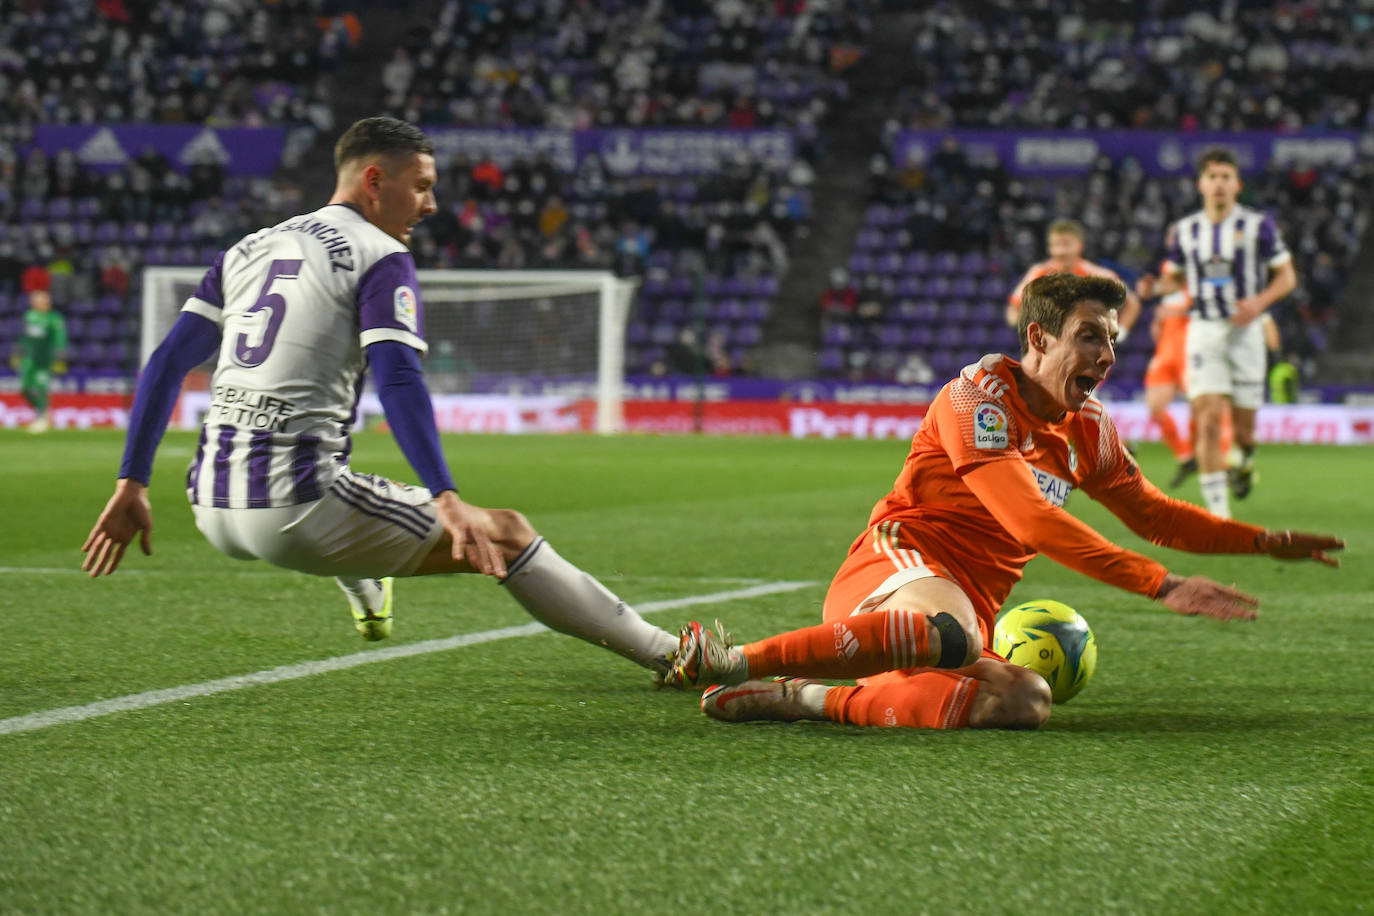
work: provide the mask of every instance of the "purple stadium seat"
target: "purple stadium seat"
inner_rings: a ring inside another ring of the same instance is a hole
[[[75,207],[72,200],[66,197],[55,197],[48,200],[46,206],[46,218],[51,221],[69,220],[75,215]]]
[[[960,261],[957,253],[947,251],[936,254],[932,260],[932,267],[936,272],[948,275],[958,273],[960,268]]]
[[[1000,275],[990,274],[983,277],[980,283],[979,290],[980,294],[992,298],[1002,298],[1009,294],[1011,290],[1004,279]]]
[[[175,227],[172,223],[160,221],[153,224],[149,230],[148,243],[168,244],[174,241],[176,233]]]
[[[729,338],[732,344],[739,347],[754,347],[760,342],[762,335],[761,329],[757,325],[743,324],[736,327]]]
[[[862,253],[856,253],[849,258],[847,265],[848,269],[851,274],[861,274],[870,272],[873,268],[873,260],[869,255]]]
[[[890,276],[895,276],[903,273],[903,260],[901,255],[896,252],[890,252],[880,256],[877,260],[875,266],[878,273]]]
[[[959,325],[949,324],[939,328],[936,332],[936,344],[943,349],[952,349],[963,345],[965,338],[965,329]]]
[[[919,325],[911,328],[908,335],[908,343],[913,347],[922,350],[927,349],[933,345],[935,340],[935,331],[928,325]]]
[[[777,294],[779,286],[779,282],[777,277],[771,274],[767,274],[758,277],[754,280],[750,292],[751,295],[763,297],[771,297]]]
[[[108,315],[116,316],[124,314],[125,309],[125,305],[123,300],[119,296],[112,294],[106,294],[94,303],[90,309],[90,311]]]
[[[978,294],[978,284],[976,279],[970,276],[956,276],[951,283],[950,295],[954,297],[968,299],[975,298]]]
[[[727,298],[717,301],[710,311],[711,318],[717,322],[736,322],[742,319],[744,311],[743,303],[739,299]]]
[[[973,307],[967,300],[953,299],[942,305],[942,317],[944,321],[959,324],[965,324],[970,321]]]
[[[1002,321],[1003,307],[997,302],[982,301],[974,305],[970,315],[970,321],[986,325],[995,325]]]
[[[929,253],[925,251],[913,251],[906,255],[904,259],[904,269],[906,273],[913,274],[926,274],[930,272],[931,260]]]
[[[987,259],[981,251],[971,251],[964,254],[960,257],[959,264],[959,269],[962,273],[975,276],[985,271]]]
[[[30,222],[43,219],[45,215],[45,206],[44,202],[41,198],[33,197],[23,199],[18,211],[21,221]]]
[[[658,321],[676,324],[680,324],[688,320],[693,312],[689,303],[682,299],[662,299],[657,306],[656,316]]]
[[[744,303],[743,320],[757,324],[761,324],[766,321],[770,313],[769,302],[764,298],[754,298],[748,300]]]
[[[97,315],[90,319],[85,328],[84,336],[90,340],[107,341],[116,336],[117,328],[115,321],[112,317],[105,315]],[[69,327],[69,332],[74,337],[78,336]]]
[[[98,223],[95,228],[94,239],[99,243],[108,245],[120,242],[120,224],[114,221],[106,220]]]
[[[941,320],[941,307],[939,303],[933,300],[928,299],[917,302],[917,319],[923,322],[933,324]]]
[[[894,289],[894,294],[901,298],[913,298],[921,295],[925,292],[924,285],[919,279],[913,276],[907,276],[899,279]]]
[[[650,328],[650,341],[655,344],[663,346],[667,346],[672,344],[676,338],[677,334],[677,325],[672,323],[659,321]]]
[[[820,351],[817,362],[818,370],[823,374],[834,374],[842,371],[845,363],[845,358],[843,350],[836,347],[826,347]]]
[[[82,197],[76,203],[75,209],[77,218],[88,219],[94,219],[98,218],[101,212],[101,203],[99,198],[93,197]]]
[[[848,344],[853,338],[853,330],[849,325],[836,323],[838,324],[831,324],[824,328],[822,335],[823,343],[827,346],[836,347]]]
[[[148,224],[141,222],[131,222],[123,225],[120,231],[120,240],[125,244],[145,244],[150,233]]]
[[[939,299],[949,298],[951,295],[952,282],[948,277],[941,275],[935,275],[930,277],[926,284],[925,291],[926,294]]]

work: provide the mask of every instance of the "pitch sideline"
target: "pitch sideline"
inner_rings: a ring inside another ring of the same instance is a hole
[[[191,699],[292,680],[373,663],[457,649],[463,647],[547,632],[548,628],[536,621],[526,624],[431,640],[276,667],[242,675],[117,697],[88,704],[32,713],[0,720],[0,735],[18,733]],[[800,590],[820,583],[812,581],[778,581],[738,589],[638,604],[635,608],[640,614]]]

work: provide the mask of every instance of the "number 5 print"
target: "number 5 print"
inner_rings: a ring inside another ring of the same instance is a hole
[[[245,313],[245,319],[262,328],[256,344],[252,342],[249,332],[239,333],[234,345],[233,360],[239,366],[250,368],[261,365],[270,354],[286,312],[287,304],[285,297],[280,293],[271,291],[276,280],[289,280],[297,278],[303,259],[279,259],[271,262],[258,299]],[[266,314],[255,321],[252,317],[265,310]]]

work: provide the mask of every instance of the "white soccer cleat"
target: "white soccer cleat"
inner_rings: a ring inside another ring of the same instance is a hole
[[[738,683],[748,678],[748,664],[742,653],[733,646],[733,639],[716,620],[718,635],[695,620],[684,625],[680,632],[678,649],[671,660],[671,666],[663,682],[669,686],[684,687],[711,684],[727,684]]]
[[[392,632],[392,611],[394,588],[394,577],[383,577],[377,581],[382,588],[384,597],[381,609],[375,612],[368,609],[350,596],[349,602],[354,619],[355,627],[363,638],[370,641],[377,641],[387,638]]]
[[[28,424],[27,431],[33,434],[39,434],[47,432],[50,428],[50,424],[46,415],[40,415]]]
[[[734,685],[720,685],[711,687],[702,694],[701,709],[709,717],[726,722],[769,721],[789,722],[816,718],[815,712],[803,702],[802,691],[805,686],[819,683],[813,680],[801,678],[780,678],[771,680],[750,680]]]

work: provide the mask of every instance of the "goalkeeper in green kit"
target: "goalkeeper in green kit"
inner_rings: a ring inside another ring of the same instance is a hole
[[[11,358],[12,365],[19,372],[22,394],[37,415],[28,428],[31,432],[40,433],[49,429],[48,406],[50,377],[54,373],[61,374],[67,371],[63,360],[67,343],[65,320],[60,314],[52,310],[52,301],[49,292],[43,289],[34,289],[29,293],[30,309],[25,313],[21,334]]]

